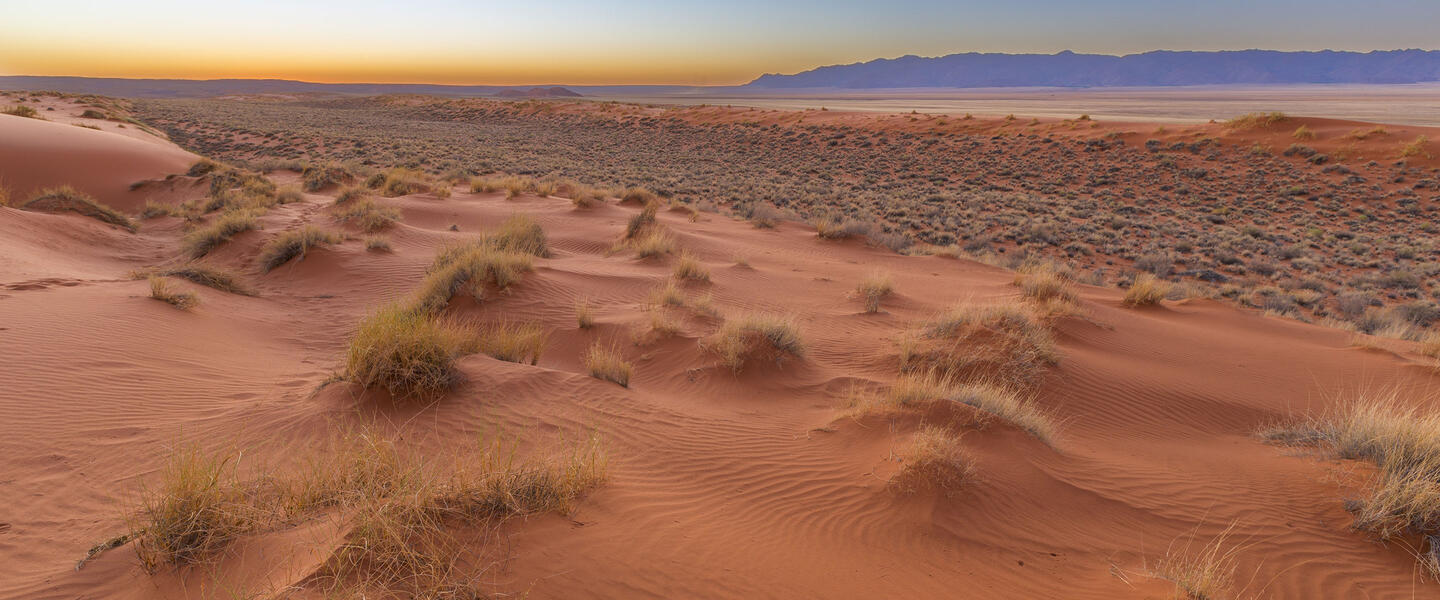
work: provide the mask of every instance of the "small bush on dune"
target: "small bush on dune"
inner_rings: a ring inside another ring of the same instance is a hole
[[[674,265],[672,273],[675,279],[708,282],[710,278],[709,270],[701,263],[696,255],[687,250],[682,253]]]
[[[784,213],[772,204],[766,203],[757,203],[750,211],[749,219],[753,226],[757,228],[775,228],[784,217]]]
[[[718,355],[721,363],[737,373],[741,371],[746,363],[755,359],[772,359],[778,364],[787,357],[802,358],[806,350],[794,318],[777,315],[749,314],[726,322],[706,345],[708,349]]]
[[[961,384],[954,387],[950,396],[951,400],[974,407],[1026,432],[1048,445],[1054,445],[1058,428],[1053,418],[1035,405],[1034,401],[1023,396],[1012,388],[981,380]]]
[[[1237,555],[1241,547],[1229,544],[1229,539],[1234,529],[1234,524],[1196,552],[1190,552],[1189,547],[1194,541],[1193,531],[1184,548],[1176,548],[1173,541],[1165,557],[1158,561],[1151,572],[1153,576],[1172,581],[1186,599],[1205,600],[1245,597],[1231,592],[1237,567]]]
[[[591,186],[572,182],[568,184],[567,188],[559,194],[565,197],[568,197],[576,208],[584,209],[602,205],[605,203],[605,192],[598,188]]]
[[[1412,142],[1402,147],[1400,154],[1400,158],[1419,157],[1429,158],[1431,155],[1427,149],[1429,142],[1428,136],[1420,135]]]
[[[180,266],[149,269],[132,273],[132,278],[171,277],[180,278],[221,291],[243,295],[255,295],[254,291],[247,285],[239,275],[229,270],[197,262],[192,262]]]
[[[535,323],[500,322],[484,327],[478,335],[473,338],[471,344],[467,349],[486,354],[494,358],[509,362],[536,364],[548,342],[548,334],[543,327]]]
[[[370,198],[360,198],[337,206],[332,213],[339,222],[353,224],[363,232],[372,233],[386,229],[400,219],[400,212],[393,208],[380,206]]]
[[[303,201],[304,197],[301,188],[294,186],[286,186],[278,190],[275,197],[278,204],[289,204]]]
[[[631,241],[631,246],[636,253],[638,258],[657,258],[673,252],[675,245],[674,238],[667,232],[663,230],[653,230]]]
[[[657,203],[659,199],[655,194],[644,188],[638,187],[632,187],[625,190],[620,197],[620,204],[638,204],[647,208]]]
[[[813,223],[817,232],[817,237],[829,240],[837,240],[868,235],[873,228],[872,224],[847,218],[842,220],[826,217],[817,220]]]
[[[334,203],[338,205],[346,204],[367,198],[370,194],[370,190],[364,186],[352,185],[343,186],[338,192]]]
[[[42,119],[37,111],[31,106],[20,104],[4,109],[1,113],[14,116],[26,118]]]
[[[1159,305],[1169,292],[1170,288],[1168,283],[1148,273],[1142,273],[1137,275],[1127,290],[1122,300],[1124,304],[1131,306],[1146,306]]]
[[[1292,137],[1299,140],[1312,140],[1316,138],[1316,133],[1305,125],[1301,125],[1292,133]]]
[[[1078,297],[1069,279],[1063,274],[1051,268],[1045,267],[1039,267],[1017,273],[1014,283],[1021,291],[1021,295],[1026,298],[1039,301],[1058,301],[1072,303],[1077,301]]]
[[[186,447],[178,450],[161,470],[159,487],[145,490],[130,533],[141,562],[149,572],[156,572],[163,564],[191,564],[207,558],[253,527],[262,513],[235,477],[236,464],[229,460],[206,454],[193,447]]]
[[[389,252],[393,251],[389,240],[384,236],[368,236],[364,240],[366,249],[372,251]]]
[[[268,272],[298,256],[302,261],[308,249],[324,244],[338,244],[344,239],[341,235],[311,226],[305,226],[298,229],[286,232],[273,239],[262,248],[258,259],[262,270]]]
[[[487,243],[493,247],[503,251],[523,253],[539,257],[549,257],[548,239],[544,229],[530,216],[523,214],[513,214],[502,223],[499,228],[487,237]]]
[[[184,252],[192,258],[200,258],[217,248],[236,234],[258,228],[258,220],[254,211],[246,210],[237,210],[222,214],[214,219],[210,224],[191,231],[182,238],[181,245]]]
[[[858,284],[855,293],[864,301],[866,313],[872,313],[879,312],[882,299],[893,293],[893,284],[889,275],[877,271],[868,276]]]
[[[305,191],[312,192],[319,191],[329,186],[349,184],[356,179],[355,174],[342,165],[332,163],[321,165],[306,165],[302,171],[302,184]]]
[[[911,494],[926,490],[935,490],[952,496],[965,486],[974,476],[973,462],[966,453],[960,443],[960,435],[937,426],[928,425],[921,428],[913,437],[910,444],[901,454],[902,467],[887,483],[891,488],[901,493]]]
[[[1226,126],[1233,129],[1248,129],[1267,128],[1285,121],[1289,118],[1284,113],[1278,112],[1272,112],[1268,113],[1248,113],[1225,122]]]
[[[583,365],[592,377],[616,383],[626,388],[633,372],[630,364],[624,361],[623,355],[617,346],[604,346],[597,342],[588,349],[582,358]]]
[[[441,311],[456,294],[468,287],[476,301],[483,300],[486,287],[490,285],[502,290],[519,281],[522,274],[532,269],[532,255],[497,249],[482,242],[448,248],[439,252],[427,275],[412,297],[411,304],[418,311],[431,313]]]
[[[658,307],[673,306],[683,306],[685,302],[685,298],[683,292],[678,288],[673,280],[667,280],[651,291],[649,299],[652,304]]]
[[[1019,384],[1033,383],[1047,366],[1058,361],[1052,336],[1047,326],[1023,306],[1008,304],[984,304],[960,303],[932,320],[901,352],[901,371],[921,371],[938,370],[946,374],[971,378],[988,376]]]
[[[85,194],[76,190],[70,186],[66,185],[53,188],[46,188],[20,207],[25,210],[54,212],[71,211],[110,224],[121,227],[133,232],[137,230],[135,223],[125,215]]]
[[[199,305],[199,298],[195,293],[184,291],[175,291],[170,288],[167,281],[162,277],[154,275],[148,277],[152,298],[165,302],[183,310],[187,310]]]
[[[399,305],[390,305],[375,312],[361,323],[347,351],[345,378],[365,388],[383,387],[399,398],[430,398],[442,393],[461,377],[454,364],[456,358],[473,345],[473,336],[455,323]]]
[[[645,234],[650,233],[656,224],[656,219],[658,212],[658,203],[650,203],[644,205],[640,212],[635,215],[627,222],[627,227],[623,239],[628,240],[634,240],[641,237]]]
[[[1322,447],[1340,458],[1372,462],[1379,469],[1365,497],[1351,502],[1349,507],[1355,516],[1354,528],[1372,533],[1382,540],[1415,534],[1430,540],[1431,547],[1422,559],[1433,576],[1440,576],[1433,558],[1440,549],[1435,547],[1435,535],[1440,534],[1440,414],[1420,411],[1402,404],[1397,393],[1363,395],[1320,417],[1265,429],[1259,435],[1270,442]]]
[[[378,176],[378,184],[370,186],[378,189],[385,197],[396,197],[430,191],[433,185],[428,175],[418,170],[406,168],[394,168]]]

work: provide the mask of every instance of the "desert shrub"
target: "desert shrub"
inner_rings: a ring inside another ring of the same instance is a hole
[[[491,246],[504,251],[523,253],[539,257],[549,256],[548,241],[545,231],[533,218],[528,215],[516,213],[510,216],[492,233],[488,237],[488,242]]]
[[[902,347],[900,358],[902,371],[934,371],[968,380],[991,377],[1016,384],[1026,384],[1035,382],[1046,367],[1058,361],[1052,336],[1047,326],[1024,307],[1010,304],[988,304],[960,303],[930,321],[917,336],[910,338],[911,344]]]
[[[184,291],[175,291],[170,288],[167,281],[163,277],[151,274],[148,278],[151,292],[151,298],[165,302],[183,310],[187,310],[199,304],[199,297],[192,292]]]
[[[657,203],[659,199],[655,194],[645,188],[637,187],[632,187],[625,190],[620,197],[621,204],[638,204],[644,207],[648,207]]]
[[[301,172],[302,178],[302,184],[305,191],[316,192],[333,185],[343,185],[351,183],[356,180],[356,175],[344,166],[334,163],[318,165],[306,165]]]
[[[81,118],[94,119],[98,119],[103,120],[108,119],[108,116],[103,112],[93,109],[86,109],[80,114]]]
[[[1313,140],[1316,136],[1315,132],[1303,124],[1292,133],[1292,138],[1299,140]]]
[[[595,322],[591,307],[588,300],[581,299],[575,303],[575,310],[577,325],[580,329],[588,329],[594,326]]]
[[[1051,301],[1074,302],[1078,300],[1078,296],[1067,276],[1051,267],[1042,265],[1023,270],[1016,275],[1014,284],[1020,288],[1022,297],[1039,301]]]
[[[305,226],[281,234],[262,247],[258,260],[262,271],[268,272],[296,257],[302,260],[309,249],[323,244],[338,244],[344,238],[339,234],[311,226]]]
[[[303,192],[298,186],[286,186],[278,190],[275,197],[278,204],[286,204],[300,202],[304,200]]]
[[[1261,430],[1262,438],[1275,443],[1319,446],[1339,458],[1372,462],[1378,469],[1365,497],[1350,502],[1348,507],[1355,516],[1354,528],[1372,533],[1384,541],[1408,534],[1417,534],[1429,539],[1432,546],[1422,557],[1436,553],[1434,534],[1440,533],[1440,415],[1403,405],[1397,393],[1363,394],[1318,417]],[[1435,577],[1433,560],[1426,560]]]
[[[977,380],[954,386],[950,396],[951,400],[974,407],[1026,432],[1048,445],[1054,445],[1058,428],[1054,418],[1044,410],[1038,407],[1033,399],[1025,397],[1021,393],[1006,385],[993,383],[985,380]]]
[[[438,253],[427,275],[411,298],[410,305],[419,312],[432,313],[440,311],[447,306],[453,296],[468,287],[471,295],[478,301],[484,299],[487,285],[503,290],[518,281],[522,274],[532,269],[532,255],[497,249],[482,242],[447,248]]]
[[[643,234],[650,233],[656,225],[656,218],[658,211],[658,203],[650,203],[644,205],[639,213],[635,214],[627,223],[627,227],[623,239],[628,240],[633,240],[642,236]]]
[[[899,455],[903,466],[886,482],[892,489],[907,494],[927,490],[934,490],[952,496],[970,482],[974,474],[973,462],[961,446],[959,434],[935,425],[926,425],[914,434],[909,446]]]
[[[1249,113],[1236,117],[1225,122],[1226,127],[1237,129],[1249,129],[1266,128],[1278,124],[1287,120],[1288,118],[1284,113],[1278,112],[1271,112],[1269,113]]]
[[[775,228],[784,217],[784,213],[772,204],[766,203],[757,203],[751,209],[749,215],[750,222],[757,228]]]
[[[649,296],[650,303],[658,307],[673,306],[683,306],[685,302],[685,298],[683,293],[673,280],[667,280],[652,290]]]
[[[624,358],[618,347],[614,345],[604,346],[597,342],[591,346],[582,357],[582,362],[587,371],[592,377],[616,383],[623,387],[627,387],[632,374],[632,366]]]
[[[870,274],[858,284],[855,293],[864,303],[866,313],[872,313],[879,312],[882,299],[893,293],[893,283],[889,275],[882,272],[877,271]]]
[[[369,198],[362,198],[341,204],[337,203],[332,213],[339,222],[353,224],[363,232],[372,233],[386,229],[400,219],[400,212],[394,208],[380,206],[373,200]]]
[[[364,238],[365,249],[372,251],[391,252],[393,250],[388,238],[382,235],[374,235]]]
[[[346,204],[367,198],[370,193],[369,189],[363,186],[357,185],[345,185],[339,189],[334,203],[338,205],[342,204]]]
[[[55,212],[69,211],[113,225],[121,227],[133,232],[137,230],[135,223],[125,215],[68,185],[44,189],[20,207],[25,210]]]
[[[709,270],[699,261],[698,257],[688,250],[681,253],[673,268],[673,276],[678,280],[704,281],[708,282],[710,278]]]
[[[194,283],[225,292],[243,295],[255,295],[254,291],[247,285],[239,275],[230,270],[197,262],[191,262],[178,266],[148,269],[137,271],[131,274],[134,279],[157,277],[174,277],[184,279]]]
[[[379,190],[381,194],[387,197],[393,197],[414,194],[429,191],[433,185],[428,175],[420,171],[413,169],[398,167],[389,170],[380,175],[378,182],[370,186]]]
[[[1237,563],[1237,554],[1241,547],[1229,543],[1229,538],[1234,529],[1234,524],[1214,539],[1193,552],[1189,549],[1193,541],[1193,532],[1183,547],[1175,547],[1177,540],[1172,542],[1165,555],[1152,568],[1151,575],[1171,581],[1177,588],[1176,596],[1196,600],[1215,600],[1248,597],[1232,591]]]
[[[226,242],[235,235],[258,227],[258,218],[253,210],[235,210],[221,214],[209,224],[193,230],[182,237],[181,246],[185,253],[192,258],[199,258],[204,256]]]
[[[675,242],[673,236],[664,230],[653,230],[632,241],[631,246],[637,254],[637,258],[650,258],[661,257],[674,251]]]
[[[505,321],[488,325],[482,328],[479,334],[472,339],[470,350],[486,354],[500,360],[510,362],[536,364],[548,342],[548,332],[538,324]]]
[[[0,114],[6,114],[19,117],[41,119],[39,113],[31,106],[22,104],[12,106],[0,111]]]
[[[404,398],[430,398],[442,393],[461,377],[454,364],[456,358],[473,346],[473,335],[453,322],[400,305],[391,304],[376,311],[362,321],[347,350],[345,378],[365,388],[383,387],[396,396]]]
[[[849,238],[868,235],[873,228],[873,224],[848,218],[838,219],[831,217],[823,217],[812,222],[819,238],[832,240]]]
[[[190,564],[209,558],[231,541],[250,530],[263,513],[234,476],[238,465],[190,446],[178,449],[160,470],[158,487],[144,489],[129,537],[134,538],[137,555],[148,571],[155,572],[164,564]]]
[[[719,356],[721,363],[737,373],[741,371],[747,362],[758,359],[769,359],[779,363],[787,357],[803,357],[805,349],[796,321],[791,317],[762,314],[748,314],[738,318],[726,321],[715,335],[705,344],[707,349]]]
[[[1415,140],[1401,148],[1400,155],[1401,158],[1415,157],[1423,157],[1428,158],[1431,156],[1427,149],[1429,142],[1428,137],[1424,135],[1420,135]]]
[[[1149,273],[1142,273],[1137,275],[1128,288],[1122,300],[1125,305],[1134,306],[1148,306],[1157,305],[1164,300],[1170,289],[1169,284]]]

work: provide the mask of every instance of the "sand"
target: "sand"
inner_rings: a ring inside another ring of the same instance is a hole
[[[1054,448],[1000,422],[975,425],[973,412],[958,415],[980,478],[958,495],[897,496],[885,486],[920,417],[847,419],[840,415],[847,388],[893,381],[901,332],[962,299],[1020,302],[1011,272],[965,260],[900,255],[856,241],[824,242],[807,226],[788,222],[771,231],[709,213],[692,222],[677,212],[660,212],[660,221],[711,270],[711,281],[686,287],[689,297],[707,294],[724,317],[757,311],[794,315],[810,350],[803,359],[731,373],[697,343],[716,329],[719,319],[677,309],[678,334],[636,343],[635,332],[648,328],[647,294],[670,275],[671,262],[607,252],[638,208],[614,204],[578,210],[565,199],[456,192],[448,200],[424,194],[378,200],[404,217],[388,234],[394,252],[371,252],[356,238],[261,275],[253,260],[263,242],[302,222],[340,230],[326,212],[333,190],[276,209],[205,260],[244,271],[260,294],[240,296],[175,281],[201,297],[201,306],[186,312],[149,298],[147,282],[128,279],[129,270],[173,262],[184,223],[169,217],[148,220],[133,234],[80,216],[0,209],[0,485],[0,598],[158,598],[267,597],[311,572],[337,533],[322,523],[250,539],[211,567],[146,575],[127,545],[75,569],[89,547],[125,531],[125,510],[179,441],[241,448],[253,462],[305,454],[338,428],[368,425],[400,431],[413,443],[440,449],[480,432],[601,433],[611,455],[611,480],[583,500],[575,513],[511,521],[502,533],[510,557],[491,576],[496,587],[540,598],[873,598],[881,597],[1168,598],[1174,586],[1148,575],[1151,566],[1194,533],[1198,546],[1234,523],[1241,543],[1238,579],[1264,598],[1411,598],[1436,594],[1403,546],[1377,544],[1352,530],[1341,500],[1363,482],[1362,473],[1265,445],[1252,434],[1266,423],[1327,408],[1349,391],[1395,387],[1418,394],[1435,387],[1432,364],[1403,341],[1384,351],[1351,347],[1349,333],[1272,317],[1204,299],[1125,309],[1118,290],[1079,286],[1082,315],[1055,324],[1061,361],[1048,372],[1036,399],[1063,422]],[[531,214],[545,227],[554,253],[508,292],[479,304],[456,300],[457,315],[536,321],[551,331],[550,345],[534,367],[471,355],[460,362],[466,380],[433,405],[382,406],[345,383],[326,386],[360,317],[415,287],[438,248],[495,226],[513,213]],[[184,171],[193,158],[165,143],[0,115],[0,176],[18,188],[68,182],[133,212],[128,184]],[[595,340],[615,340],[636,369],[629,389],[592,378],[580,367],[579,354]],[[868,315],[850,291],[876,269],[891,275],[897,292]],[[203,195],[203,184],[177,175],[163,189],[171,200]],[[597,328],[577,330],[572,307],[583,298],[593,305]]]

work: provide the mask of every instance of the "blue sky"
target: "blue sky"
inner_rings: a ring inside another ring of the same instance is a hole
[[[931,56],[960,52],[1053,52],[1064,50],[1120,54],[1156,49],[1318,49],[1357,50],[1440,47],[1440,0],[1228,0],[1192,1],[1162,0],[1009,0],[1004,2],[913,0],[882,2],[632,0],[628,2],[415,0],[407,3],[366,0],[257,1],[228,3],[161,0],[114,2],[71,1],[58,5],[28,0],[0,0],[0,74],[168,77],[278,77],[319,81],[478,83],[648,83],[725,84],[742,82],[766,72],[793,72],[817,66],[912,54]]]

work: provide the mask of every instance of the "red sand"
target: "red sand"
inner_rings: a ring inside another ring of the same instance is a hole
[[[1331,465],[1264,445],[1250,435],[1265,423],[1326,407],[1342,392],[1395,385],[1414,392],[1434,388],[1434,370],[1403,342],[1398,353],[1351,349],[1348,333],[1272,318],[1207,300],[1141,310],[1122,308],[1116,290],[1081,287],[1086,318],[1064,318],[1057,329],[1061,356],[1038,398],[1064,421],[1056,450],[998,422],[966,433],[963,446],[975,455],[979,481],[957,496],[898,497],[884,487],[917,420],[842,420],[837,409],[850,384],[894,380],[899,332],[966,297],[1019,302],[1010,272],[968,261],[902,256],[858,242],[826,242],[796,223],[766,231],[710,214],[693,223],[666,211],[659,218],[710,268],[713,282],[690,288],[688,294],[710,293],[724,316],[759,310],[796,315],[810,351],[804,359],[733,374],[696,345],[719,321],[687,314],[677,337],[636,345],[631,332],[647,327],[647,292],[670,276],[670,264],[605,253],[637,209],[613,205],[578,211],[563,199],[458,193],[446,201],[425,194],[377,201],[403,210],[405,220],[388,233],[395,253],[369,252],[355,239],[260,275],[253,260],[262,242],[301,222],[335,228],[322,195],[269,211],[262,230],[243,233],[207,260],[246,271],[261,295],[243,297],[175,281],[203,299],[191,312],[150,299],[146,282],[126,279],[127,271],[171,261],[183,226],[174,218],[149,219],[134,235],[79,216],[0,210],[0,476],[0,598],[201,598],[262,595],[301,579],[336,535],[326,523],[251,539],[211,569],[146,576],[128,545],[75,570],[86,549],[125,530],[123,510],[178,440],[245,447],[254,461],[307,452],[338,427],[370,423],[403,430],[412,442],[440,447],[481,431],[576,432],[592,426],[608,440],[613,477],[573,514],[513,522],[505,529],[513,559],[494,575],[499,586],[538,598],[878,598],[882,597],[1167,598],[1174,586],[1145,574],[1176,540],[1196,529],[1200,545],[1237,522],[1241,583],[1275,598],[1406,598],[1436,595],[1404,548],[1378,544],[1351,530],[1340,500],[1361,481]],[[438,247],[496,225],[515,211],[533,215],[546,228],[554,253],[505,296],[459,308],[466,315],[538,321],[551,330],[551,343],[536,367],[471,355],[461,362],[467,381],[433,406],[370,411],[342,384],[311,393],[340,367],[340,354],[363,314],[415,287]],[[183,170],[192,158],[167,146],[67,126],[0,117],[0,175],[18,187],[70,182],[122,207],[129,183]],[[637,370],[629,390],[584,375],[578,355],[596,339],[617,339]],[[892,275],[897,293],[873,316],[847,293],[876,268]],[[573,305],[588,298],[600,325],[577,331]],[[171,184],[176,196],[201,194],[182,177]]]

